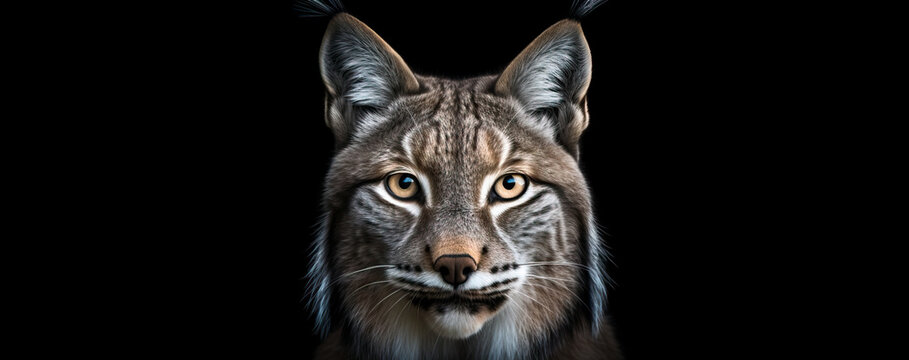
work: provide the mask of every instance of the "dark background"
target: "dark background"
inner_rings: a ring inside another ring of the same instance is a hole
[[[751,12],[749,5],[733,8],[678,2],[611,0],[582,21],[593,56],[593,79],[588,95],[591,124],[582,139],[581,160],[614,261],[611,272],[617,284],[610,292],[609,310],[627,359],[690,357],[741,358],[788,340],[768,330],[779,326],[767,301],[784,290],[761,291],[771,286],[765,275],[779,264],[770,258],[784,252],[783,229],[793,220],[788,206],[777,202],[788,165],[770,165],[789,135],[773,117],[775,103],[792,99],[762,93],[776,55],[754,50],[757,30],[738,25]],[[214,6],[200,18],[192,16],[164,47],[169,52],[145,54],[152,65],[145,74],[164,90],[153,90],[160,106],[149,107],[150,120],[137,129],[153,139],[144,154],[154,169],[140,175],[155,185],[148,193],[151,239],[142,245],[166,254],[148,270],[152,282],[168,290],[144,294],[156,305],[142,309],[150,328],[163,324],[143,349],[171,353],[245,355],[260,358],[308,358],[318,342],[302,302],[308,247],[317,220],[322,182],[333,152],[332,137],[323,120],[323,89],[318,68],[318,50],[328,18],[300,18],[289,0],[265,6]],[[498,72],[544,29],[567,16],[570,0],[534,4],[524,1],[344,1],[349,12],[377,31],[417,73],[461,78]],[[155,31],[171,29],[165,20]]]

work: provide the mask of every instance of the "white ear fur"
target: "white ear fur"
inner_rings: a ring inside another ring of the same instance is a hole
[[[320,67],[323,80],[330,95],[353,106],[378,107],[389,104],[399,93],[416,91],[420,88],[417,79],[400,56],[370,28],[349,14],[341,13],[334,17],[327,28],[320,51]]]

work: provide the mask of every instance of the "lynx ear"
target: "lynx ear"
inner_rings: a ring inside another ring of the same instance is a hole
[[[586,93],[591,79],[591,57],[587,42],[579,23],[573,20],[562,20],[546,30],[540,35],[513,60],[500,76],[495,85],[495,93],[504,96],[513,96],[531,113],[539,116],[544,126],[552,129],[556,138],[568,151],[577,157],[577,143],[581,134],[588,124],[586,104]]]
[[[326,121],[338,139],[346,139],[358,125],[363,110],[379,108],[387,105],[398,96],[404,93],[415,92],[419,89],[418,80],[400,56],[370,28],[349,14],[340,13],[332,19],[323,38],[320,54],[320,66],[321,74],[329,95],[326,110]]]

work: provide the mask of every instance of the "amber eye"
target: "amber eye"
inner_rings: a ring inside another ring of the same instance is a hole
[[[501,177],[496,181],[494,188],[495,193],[502,199],[507,200],[515,199],[523,194],[527,187],[526,177],[519,174],[509,174]]]
[[[418,193],[419,188],[415,176],[407,173],[397,173],[391,175],[386,178],[386,187],[390,194],[399,199],[409,199],[415,197]]]

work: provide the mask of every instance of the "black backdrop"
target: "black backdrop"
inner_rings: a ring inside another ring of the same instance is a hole
[[[610,292],[609,310],[628,359],[713,356],[737,358],[776,340],[761,331],[769,322],[754,288],[763,285],[750,265],[764,251],[758,242],[765,224],[781,221],[762,207],[772,195],[772,174],[768,174],[759,154],[772,151],[773,143],[760,140],[772,124],[763,120],[763,103],[751,101],[753,80],[761,77],[760,56],[742,47],[753,39],[734,24],[745,9],[699,8],[694,3],[611,0],[582,21],[593,55],[593,81],[588,95],[591,124],[582,139],[581,161],[594,195],[598,219],[605,229],[615,264],[610,268],[617,284]],[[159,187],[150,200],[164,210],[154,213],[151,231],[174,240],[153,245],[168,255],[161,266],[174,276],[157,280],[167,290],[157,295],[151,323],[165,322],[148,348],[170,349],[171,343],[192,354],[254,355],[258,358],[308,358],[317,341],[302,303],[307,248],[318,216],[321,184],[332,154],[332,138],[323,121],[323,90],[318,70],[318,49],[327,19],[298,17],[290,0],[263,6],[244,5],[225,14],[220,6],[187,22],[192,31],[170,45],[168,55],[150,55],[164,77],[166,105],[154,110],[155,149],[149,151],[156,170],[148,175]],[[344,1],[349,11],[379,33],[419,73],[460,78],[498,72],[545,28],[566,16],[569,2],[483,1]]]

